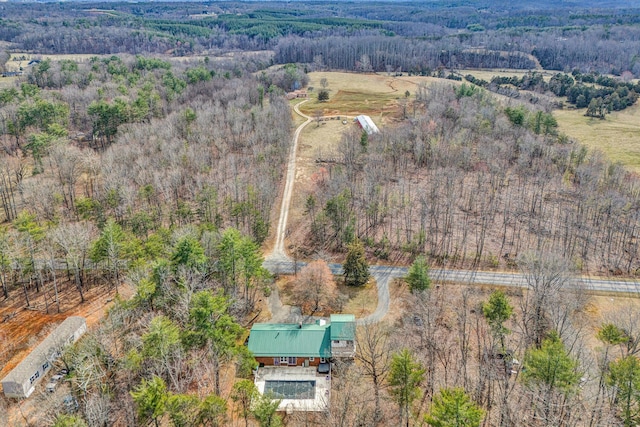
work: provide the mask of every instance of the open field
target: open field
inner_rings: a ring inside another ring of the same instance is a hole
[[[585,109],[575,110],[558,110],[553,113],[558,121],[560,131],[590,148],[600,150],[611,160],[620,162],[631,170],[640,173],[640,105],[635,105],[625,110],[611,113],[603,120],[584,116]]]
[[[314,72],[309,74],[310,79],[309,86],[314,88],[310,94],[310,100],[300,110],[306,114],[313,115],[315,111],[320,110],[326,115],[344,114],[349,115],[368,114],[379,124],[397,113],[400,100],[404,99],[406,90],[410,92],[410,97],[414,97],[417,87],[422,83],[428,83],[439,80],[431,77],[411,76],[390,76],[385,73],[371,74],[365,74],[334,72]],[[323,77],[327,79],[330,97],[328,101],[322,103],[317,101],[317,92],[322,88],[320,82]]]
[[[306,227],[302,225],[305,212],[305,204],[307,196],[316,192],[324,180],[328,179],[332,164],[315,162],[321,159],[327,160],[337,158],[337,148],[343,132],[354,125],[350,119],[345,126],[340,120],[328,120],[320,123],[309,123],[300,135],[299,144],[296,161],[296,170],[295,183],[290,206],[287,228],[291,233],[288,237],[289,242],[298,242],[303,241],[306,235]]]
[[[16,52],[11,54],[11,58],[7,61],[6,65],[7,71],[13,71],[26,70],[30,61],[34,59],[44,60],[45,59],[50,59],[54,61],[66,60],[72,60],[78,62],[83,62],[88,61],[93,57],[100,57],[106,55],[84,54],[61,54],[57,55],[39,54],[33,54],[22,52]]]
[[[547,81],[558,71],[534,70],[499,69],[463,69],[455,71],[462,76],[470,74],[477,78],[483,79],[490,82],[492,78],[496,76],[505,77],[521,77],[532,71],[540,73],[544,76],[544,80]]]
[[[8,88],[11,87],[15,86],[16,82],[17,81],[19,77],[14,76],[12,77],[0,77],[0,89]]]
[[[558,121],[560,132],[565,133],[571,138],[585,145],[591,149],[601,150],[610,160],[621,163],[632,171],[640,172],[640,107],[637,103],[635,106],[607,115],[605,120],[584,116],[586,109],[571,109],[557,110],[553,113]],[[520,77],[528,71],[522,70],[458,70],[461,75],[470,74],[488,81],[495,76],[516,76]],[[539,71],[544,75],[544,79],[548,81],[555,72],[551,71]],[[495,95],[501,99],[501,95]]]

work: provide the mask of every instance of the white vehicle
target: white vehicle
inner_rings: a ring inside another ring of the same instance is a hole
[[[57,374],[52,376],[51,381],[53,383],[60,381],[63,377],[63,375]]]
[[[57,385],[57,383],[55,382],[48,382],[50,383],[46,384],[45,388],[47,392],[51,393],[55,392]]]

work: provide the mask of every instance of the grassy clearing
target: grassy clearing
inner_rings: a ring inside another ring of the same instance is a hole
[[[584,144],[591,149],[601,150],[610,160],[619,162],[636,172],[640,172],[640,106],[636,105],[623,111],[610,113],[604,120],[584,116],[585,109],[575,110],[560,110],[553,112],[559,123],[559,130],[572,138]]]
[[[0,89],[8,88],[10,87],[14,87],[18,78],[19,77],[0,77]]]
[[[341,279],[338,279],[338,291],[346,295],[350,298],[341,313],[354,314],[356,318],[360,318],[369,315],[375,311],[378,302],[377,293],[377,285],[373,279],[368,282],[365,286],[359,287],[347,286],[341,283]]]
[[[340,120],[322,121],[319,127],[317,123],[311,123],[305,127],[300,137],[296,162],[296,179],[289,212],[289,223],[288,228],[292,231],[288,241],[295,242],[305,241],[307,230],[305,219],[306,211],[305,204],[307,196],[318,191],[319,185],[323,180],[328,179],[330,166],[325,163],[317,163],[316,159],[337,159],[337,148],[344,131],[355,125],[350,119],[345,126]]]
[[[334,72],[315,72],[309,74],[310,79],[309,86],[315,88],[310,93],[311,100],[302,106],[301,111],[312,116],[315,110],[321,110],[327,115],[335,115],[339,114],[350,115],[366,114],[383,121],[386,117],[394,115],[397,111],[399,101],[404,98],[406,90],[413,96],[419,84],[432,82],[438,79],[416,76],[403,76],[395,77],[383,73],[373,74],[365,74]],[[318,91],[322,88],[320,82],[323,77],[327,79],[330,96],[329,102],[319,103],[316,98]]]
[[[610,113],[605,120],[591,118],[584,116],[586,109],[573,109],[557,110],[553,113],[558,121],[560,131],[590,148],[602,151],[609,159],[615,162],[620,162],[631,170],[640,173],[640,106],[636,105],[623,111]],[[495,76],[516,76],[521,77],[528,71],[524,70],[497,70],[459,70],[462,75],[470,74],[488,81]],[[541,71],[547,82],[556,72],[546,71]]]
[[[473,69],[465,69],[461,70],[456,71],[463,76],[470,74],[477,78],[483,79],[490,82],[492,78],[496,76],[505,77],[518,77],[520,78],[529,73],[529,70],[498,69],[485,69],[481,70]],[[545,81],[549,81],[552,76],[558,72],[552,71],[532,70],[542,74]]]
[[[28,67],[28,63],[33,59],[38,59],[42,60],[47,59],[51,59],[52,61],[71,60],[78,62],[85,62],[94,57],[101,57],[106,55],[84,54],[61,54],[57,55],[39,54],[34,54],[22,52],[16,52],[11,54],[11,58],[6,65],[8,71],[13,71],[26,70]]]

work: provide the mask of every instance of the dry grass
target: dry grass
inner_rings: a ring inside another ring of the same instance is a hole
[[[348,301],[340,312],[342,313],[353,314],[358,318],[366,316],[374,312],[377,306],[377,287],[375,282],[372,278],[364,287],[354,287],[344,285],[341,277],[335,277],[338,291],[348,297]],[[282,303],[286,305],[297,305],[293,296],[295,291],[294,287],[296,278],[293,276],[284,276],[276,282]],[[325,307],[320,311],[312,314],[319,316],[329,316],[332,312],[331,308]],[[311,307],[303,307],[303,314],[310,314]]]
[[[470,74],[477,78],[483,79],[490,82],[492,78],[496,76],[505,77],[518,77],[520,78],[529,73],[529,70],[501,69],[484,69],[480,70],[474,69],[465,69],[461,70],[456,71],[463,76]],[[543,74],[544,81],[548,81],[557,72],[551,71],[537,70],[533,70]]]
[[[363,287],[345,286],[339,278],[338,280],[338,290],[349,297],[348,302],[343,309],[341,313],[353,314],[358,318],[364,317],[374,312],[377,306],[378,301],[377,294],[377,286],[374,280],[372,279]]]
[[[53,61],[68,60],[72,60],[78,62],[86,62],[95,57],[111,56],[109,55],[81,54],[58,54],[54,55],[44,54],[34,54],[22,52],[11,53],[11,57],[6,66],[8,71],[19,71],[20,69],[25,70],[28,68],[28,63],[33,59],[41,59],[39,60],[50,59]]]
[[[289,213],[288,229],[292,231],[288,238],[288,242],[301,242],[306,239],[307,229],[303,224],[306,198],[317,191],[319,184],[328,179],[331,166],[325,163],[317,163],[316,159],[326,159],[337,158],[337,149],[343,131],[355,125],[349,120],[345,126],[340,120],[323,121],[319,127],[317,123],[310,123],[303,131],[300,137],[296,161],[296,175]]]
[[[604,120],[584,116],[585,109],[575,110],[560,110],[553,112],[559,123],[559,130],[590,148],[602,151],[610,160],[620,162],[631,170],[640,173],[640,106],[636,105],[623,111],[610,113]]]
[[[309,74],[310,79],[309,86],[315,88],[310,94],[311,100],[301,107],[301,111],[312,116],[314,111],[321,110],[326,114],[340,114],[349,115],[368,114],[375,118],[382,119],[395,114],[398,109],[398,102],[405,97],[405,92],[409,91],[413,96],[419,84],[432,82],[437,80],[431,77],[409,76],[402,76],[396,77],[381,73],[364,74],[337,72],[315,72]],[[327,78],[330,98],[327,102],[321,103],[317,101],[317,94],[321,87],[320,82],[322,78]]]
[[[18,76],[13,76],[15,77],[0,77],[0,89],[10,88],[11,87],[15,87],[16,81],[18,81]]]

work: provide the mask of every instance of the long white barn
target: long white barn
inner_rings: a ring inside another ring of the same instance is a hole
[[[369,135],[376,134],[374,133],[379,133],[379,129],[378,128],[369,116],[365,115],[360,115],[356,117],[356,119],[361,128]]]
[[[59,358],[64,347],[77,341],[87,330],[86,320],[82,317],[73,316],[66,319],[52,332],[4,378],[1,382],[5,396],[16,398],[26,398],[34,391],[37,383],[45,374],[51,368],[54,361]]]

